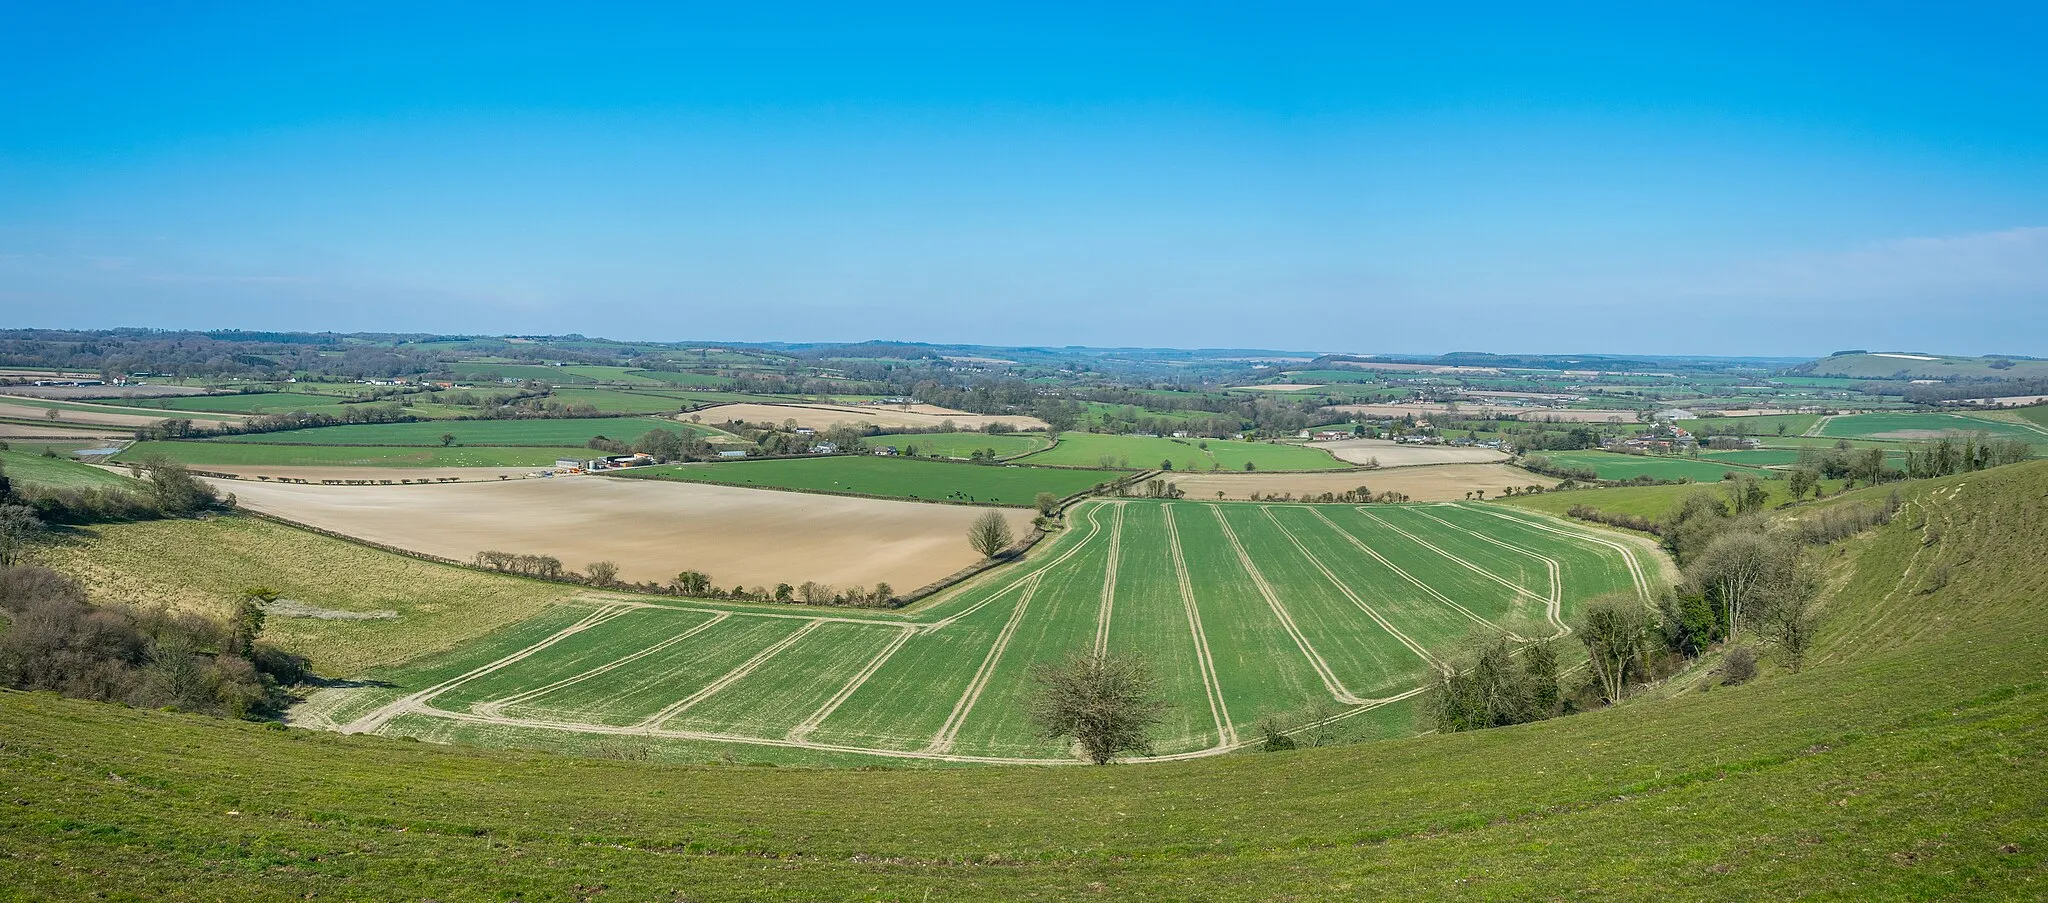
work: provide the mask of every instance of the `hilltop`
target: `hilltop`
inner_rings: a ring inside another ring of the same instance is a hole
[[[1770,672],[1746,686],[1668,692],[1614,709],[1513,728],[1285,753],[1243,754],[1153,767],[852,770],[657,765],[429,745],[121,709],[38,694],[0,693],[4,796],[0,848],[15,895],[70,899],[113,886],[133,898],[696,899],[1329,898],[1632,896],[1653,883],[1666,899],[2040,897],[2048,876],[2048,630],[2048,461],[1903,485],[1904,509],[1889,525],[1834,547],[1823,637],[1805,672]]]

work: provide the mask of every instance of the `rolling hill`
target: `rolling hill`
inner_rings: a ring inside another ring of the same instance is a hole
[[[2048,596],[2048,461],[1907,485],[1902,512],[1887,526],[1833,547],[1824,632],[1811,664],[1800,674],[1771,670],[1746,686],[1676,685],[1617,709],[1490,731],[1148,766],[849,770],[657,764],[424,744],[139,711],[36,694],[0,693],[0,868],[14,897],[66,900],[117,887],[119,896],[168,900],[301,898],[839,900],[1220,899],[1635,897],[1654,887],[1658,899],[2032,899],[2048,890]]]

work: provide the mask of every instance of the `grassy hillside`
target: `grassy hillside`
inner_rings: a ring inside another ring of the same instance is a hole
[[[1866,379],[1913,378],[1947,379],[1954,378],[2026,378],[2048,376],[2048,361],[2026,360],[2011,361],[2011,367],[1993,367],[1996,359],[1900,352],[1876,352],[1835,355],[1795,369],[1819,376],[1834,376]]]
[[[1907,486],[1908,505],[1891,525],[1841,546],[1820,647],[1806,671],[1522,727],[1289,753],[1249,754],[1152,767],[855,771],[658,765],[455,748],[221,722],[19,694],[0,694],[0,777],[13,804],[0,808],[0,853],[16,896],[61,900],[101,892],[169,900],[299,898],[845,900],[1497,898],[1637,897],[1653,886],[1658,900],[2040,898],[2048,887],[2048,674],[2048,462]]]
[[[65,457],[46,457],[39,453],[18,447],[10,450],[0,450],[0,469],[10,479],[21,483],[64,488],[136,488],[137,484],[129,478],[85,465]]]

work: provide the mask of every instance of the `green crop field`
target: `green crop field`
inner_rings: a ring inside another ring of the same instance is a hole
[[[694,388],[711,389],[722,389],[731,385],[733,380],[715,375],[667,371],[645,370],[629,370],[625,375],[636,381]]]
[[[865,440],[870,446],[895,445],[909,454],[908,449],[914,448],[917,456],[967,458],[980,449],[993,449],[999,457],[1014,457],[1046,448],[1052,443],[1044,434],[991,434],[976,432],[954,432],[949,433],[881,434],[869,437]]]
[[[572,372],[576,368],[551,366],[535,364],[469,362],[450,364],[448,368],[456,380],[467,381],[531,380],[555,384],[596,383],[597,378]]]
[[[64,457],[44,457],[38,449],[16,442],[11,449],[0,450],[0,471],[9,479],[20,483],[63,488],[88,488],[101,487],[135,489],[139,485],[126,477],[86,465]]]
[[[1740,435],[1764,438],[1775,436],[1800,436],[1819,420],[1820,414],[1787,414],[1678,420],[1676,425],[1689,431],[1711,435]]]
[[[6,404],[50,410],[123,414],[156,417],[184,417],[197,420],[216,420],[231,419],[217,412],[171,413],[148,407],[146,402],[162,401],[159,399],[123,400],[104,403],[55,400],[15,396],[8,396],[4,399]],[[50,424],[54,426],[62,426],[62,421]]]
[[[529,621],[442,654],[367,675],[370,686],[321,693],[301,713],[309,724],[500,746],[580,734],[593,744],[622,732],[694,756],[709,742],[750,746],[781,762],[850,755],[928,762],[1059,762],[1069,751],[1035,734],[1027,717],[1030,665],[1096,647],[1144,657],[1158,671],[1174,708],[1155,738],[1157,756],[1180,758],[1228,751],[1252,741],[1259,720],[1329,705],[1358,736],[1395,736],[1415,730],[1410,700],[1438,657],[1474,639],[1501,636],[1533,641],[1559,637],[1580,601],[1599,593],[1653,591],[1638,549],[1566,523],[1507,509],[1461,505],[1370,507],[1097,500],[1074,510],[1070,529],[1018,565],[1000,569],[907,613],[612,598],[555,606]]]
[[[557,448],[580,445],[598,436],[631,443],[654,428],[709,436],[717,431],[695,424],[643,417],[442,421],[381,424],[352,424],[227,437],[214,441],[275,445],[398,446],[441,446],[443,435],[452,434],[456,445],[475,446],[545,446]]]
[[[1247,461],[1260,471],[1302,471],[1351,469],[1347,464],[1318,449],[1282,444],[1204,439],[1176,439],[1076,432],[1065,432],[1056,447],[1020,459],[1021,463],[1078,467],[1142,470],[1160,467],[1162,461],[1172,461],[1174,471],[1244,471]]]
[[[563,458],[588,458],[593,452],[585,447],[558,447],[322,446],[206,441],[140,441],[113,459],[118,463],[128,463],[159,455],[171,461],[203,468],[207,466],[265,466],[520,467],[546,467]]]
[[[557,389],[552,393],[553,400],[568,404],[590,404],[605,413],[639,414],[672,412],[714,404],[755,401],[789,401],[793,399],[779,397],[712,391],[695,391],[650,386],[645,388],[622,389],[604,388],[579,388]]]
[[[1712,482],[1721,480],[1727,472],[1766,477],[1766,472],[1749,467],[1676,456],[1632,455],[1600,451],[1538,452],[1558,466],[1575,469],[1592,469],[1602,480],[1623,480],[1644,476],[1660,479],[1690,479],[1696,482]]]
[[[636,468],[616,474],[634,478],[674,480],[765,488],[819,491],[924,500],[949,500],[1028,507],[1040,491],[1064,497],[1108,481],[1111,475],[1090,471],[1004,465],[987,465],[866,455],[833,455],[764,460],[683,464]]]
[[[1982,433],[1997,439],[2014,439],[2039,445],[2048,443],[2048,428],[2038,428],[2028,424],[1949,413],[1931,412],[1899,413],[1876,413],[1837,416],[1828,420],[1820,429],[1820,436],[1859,439],[1904,440],[1929,439],[1952,433],[1972,435]]]

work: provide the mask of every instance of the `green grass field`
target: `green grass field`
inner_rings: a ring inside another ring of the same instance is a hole
[[[1957,414],[1936,412],[1894,413],[1884,412],[1833,417],[1821,429],[1820,434],[1825,437],[1860,439],[1903,440],[1930,439],[1947,433],[1970,434],[1983,433],[1997,439],[2014,439],[2037,445],[2048,444],[2048,428],[2034,428],[2027,424]]]
[[[1002,465],[985,465],[867,455],[835,455],[753,461],[700,463],[637,468],[619,472],[620,476],[767,488],[849,493],[891,498],[964,501],[1014,506],[1030,506],[1040,491],[1062,497],[1086,490],[1110,478],[1101,472]]]
[[[64,457],[44,457],[38,448],[33,449],[17,442],[12,449],[0,450],[0,470],[10,479],[21,483],[62,488],[91,488],[100,487],[134,489],[139,485],[129,478],[85,465]]]
[[[1292,445],[1207,439],[1175,439],[1075,432],[1060,433],[1058,446],[1020,459],[1020,463],[1129,470],[1155,469],[1164,461],[1172,461],[1174,471],[1243,471],[1248,461],[1261,471],[1343,470],[1352,467],[1321,450]]]
[[[650,386],[646,388],[623,389],[605,388],[575,388],[557,389],[551,394],[554,400],[568,404],[590,404],[602,412],[624,414],[666,413],[713,404],[750,401],[789,401],[785,398],[712,391],[695,391]]]
[[[1681,420],[1675,421],[1676,425],[1691,432],[1719,435],[1743,435],[1764,438],[1776,436],[1800,436],[1818,420],[1820,415],[1810,414],[1787,414]]]
[[[870,446],[895,445],[902,449],[914,447],[918,456],[967,458],[980,449],[994,449],[999,457],[1014,457],[1046,448],[1051,444],[1050,439],[1041,433],[1031,434],[990,434],[978,432],[956,432],[952,433],[927,433],[881,434],[870,437],[866,440]]]
[[[275,414],[301,412],[316,412],[331,413],[344,408],[345,396],[284,392],[246,394],[179,396],[137,400],[134,405],[170,411],[252,414]]]
[[[443,421],[381,424],[353,424],[227,437],[215,441],[273,445],[402,446],[441,446],[443,434],[454,434],[456,446],[544,446],[556,448],[578,446],[598,436],[631,443],[655,428],[706,436],[717,431],[690,423],[643,417],[601,418]]]
[[[2039,899],[2048,837],[2048,792],[2037,767],[2048,755],[2048,608],[2040,605],[2048,566],[2048,462],[1905,486],[1908,505],[1891,524],[1834,549],[1817,648],[1802,673],[1774,666],[1743,687],[1695,686],[1606,711],[1511,728],[1280,753],[1231,755],[1146,767],[838,770],[734,767],[778,759],[777,746],[712,766],[568,758],[521,749],[454,748],[127,709],[36,694],[0,693],[0,771],[16,804],[0,808],[0,848],[13,897],[56,900],[108,896],[173,900],[340,898],[581,900],[1456,899],[1636,898],[1649,886],[1658,900],[1803,899]],[[586,611],[564,605],[557,620],[493,638],[515,652]],[[560,750],[569,732],[493,736],[498,744]],[[649,741],[623,733],[603,747],[613,759],[637,758]]]
[[[207,466],[345,466],[434,467],[548,467],[561,458],[588,458],[594,453],[586,447],[388,446],[318,446],[205,440],[201,441],[152,441],[136,443],[114,459],[118,463],[128,463],[159,455],[171,461],[203,468]]]
[[[1071,514],[1072,528],[1028,558],[908,613],[814,610],[653,600],[635,605],[593,599],[445,653],[367,675],[383,685],[324,694],[303,713],[324,725],[505,746],[539,734],[585,733],[593,744],[617,728],[696,756],[707,741],[758,747],[786,761],[857,754],[907,762],[1064,761],[1067,750],[1036,735],[1027,718],[1030,664],[1099,646],[1152,661],[1175,708],[1155,739],[1160,756],[1217,752],[1246,743],[1260,717],[1294,715],[1321,701],[1352,713],[1346,725],[1375,738],[1414,730],[1407,700],[1435,657],[1475,638],[1555,636],[1581,600],[1603,592],[1648,590],[1634,575],[1646,554],[1561,522],[1483,506],[1267,506],[1131,501],[1086,503]],[[820,460],[710,466],[737,471]]]
[[[1731,464],[1676,456],[1630,455],[1601,451],[1539,452],[1560,467],[1592,469],[1602,480],[1624,480],[1646,475],[1656,479],[1690,479],[1696,482],[1719,482],[1728,471],[1762,477],[1769,474],[1754,468]]]

